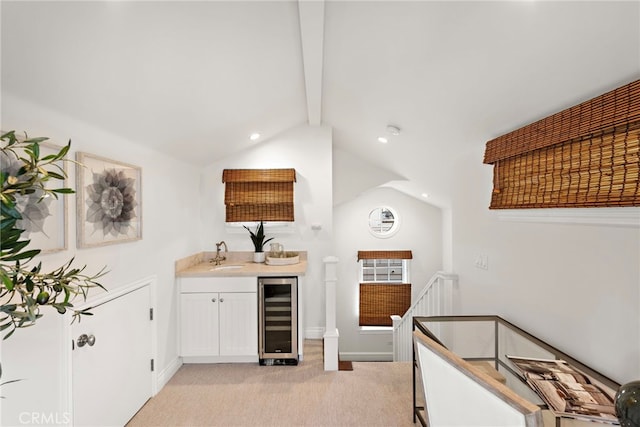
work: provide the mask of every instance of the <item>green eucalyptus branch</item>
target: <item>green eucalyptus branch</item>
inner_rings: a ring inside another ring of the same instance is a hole
[[[79,296],[86,300],[89,289],[98,288],[105,290],[96,280],[106,274],[105,268],[93,276],[82,273],[86,267],[72,269],[73,257],[69,262],[50,273],[43,272],[41,263],[30,269],[21,268],[19,261],[7,270],[3,267],[0,271],[0,277],[4,285],[0,289],[0,331],[8,330],[5,339],[12,335],[17,328],[25,327],[34,324],[37,319],[41,317],[40,310],[41,306],[49,305],[56,309],[58,313],[63,314],[69,309],[73,308],[72,302]],[[73,320],[79,319],[81,315],[92,315],[85,311],[73,311]]]
[[[74,259],[50,272],[43,272],[41,262],[34,266],[29,265],[42,250],[29,248],[30,240],[21,238],[24,230],[18,227],[18,222],[23,218],[17,202],[19,198],[35,193],[42,194],[36,202],[40,202],[47,196],[57,197],[61,194],[71,194],[75,192],[70,188],[51,188],[47,183],[51,180],[65,180],[66,172],[62,166],[62,162],[71,161],[65,158],[70,148],[70,142],[57,153],[40,157],[40,144],[49,138],[36,138],[19,140],[13,131],[2,134],[0,138],[2,142],[0,178],[2,189],[0,198],[0,331],[8,331],[3,339],[8,339],[17,329],[33,325],[42,315],[40,311],[42,306],[51,306],[61,314],[72,308],[74,299],[81,296],[85,301],[91,288],[105,288],[96,281],[107,273],[104,268],[95,274],[89,275],[84,272],[86,266],[79,268],[72,266]],[[74,311],[73,321],[83,315],[92,315],[88,311]]]

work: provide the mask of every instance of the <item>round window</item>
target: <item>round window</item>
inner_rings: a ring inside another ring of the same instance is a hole
[[[397,232],[399,225],[399,218],[396,212],[392,208],[386,207],[377,207],[370,212],[369,217],[369,231],[375,236],[381,238],[386,238],[391,236]]]

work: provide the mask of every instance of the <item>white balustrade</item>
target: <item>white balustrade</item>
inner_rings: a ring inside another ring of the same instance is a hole
[[[398,316],[392,316],[393,328],[393,361],[408,361],[412,360],[412,345],[413,340],[412,333],[414,316],[425,316],[448,315],[452,315],[453,287],[457,284],[458,276],[454,274],[442,272],[437,272],[432,277],[408,310],[402,317]]]

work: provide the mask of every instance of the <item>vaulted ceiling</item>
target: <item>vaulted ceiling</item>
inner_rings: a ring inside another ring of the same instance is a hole
[[[248,134],[259,131],[263,142],[289,128],[307,123],[332,126],[334,147],[406,179],[407,188],[436,193],[444,191],[438,177],[462,155],[480,152],[489,139],[614,88],[640,78],[640,7],[638,2],[588,1],[407,1],[174,1],[42,2],[2,0],[2,93],[30,101],[196,165],[205,165],[249,146]],[[376,142],[389,123],[403,130],[385,145]]]

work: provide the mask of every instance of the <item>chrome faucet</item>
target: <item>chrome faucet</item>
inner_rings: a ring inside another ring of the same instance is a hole
[[[216,265],[220,265],[222,261],[226,260],[227,247],[226,242],[222,241],[218,243],[216,243],[216,256],[210,261],[212,262]],[[224,246],[224,255],[221,255],[221,246]]]

